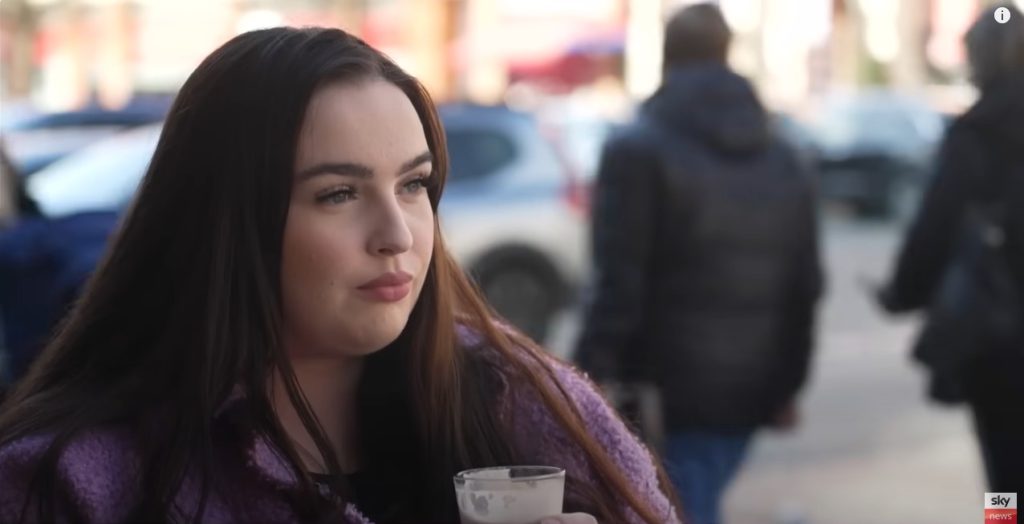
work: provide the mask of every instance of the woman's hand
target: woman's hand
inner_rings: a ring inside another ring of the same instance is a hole
[[[596,518],[590,515],[583,513],[574,513],[570,514],[565,514],[551,517],[547,517],[541,520],[540,524],[598,524]]]

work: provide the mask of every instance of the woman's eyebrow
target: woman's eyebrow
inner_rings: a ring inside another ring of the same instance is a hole
[[[400,175],[408,172],[424,164],[433,162],[433,155],[429,150],[420,154],[414,158],[404,163],[401,167],[398,173]]]
[[[321,175],[330,174],[368,179],[374,177],[374,170],[368,166],[363,164],[348,162],[325,162],[300,171],[297,175],[300,182]],[[433,154],[429,151],[425,151],[412,159],[402,164],[397,174],[400,175],[410,171],[422,165],[433,161]]]
[[[367,166],[361,164],[344,162],[330,162],[319,164],[301,171],[297,175],[300,182],[309,179],[322,175],[331,174],[361,178],[373,178],[373,170]]]

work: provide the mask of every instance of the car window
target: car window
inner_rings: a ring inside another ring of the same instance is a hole
[[[516,145],[510,137],[498,131],[478,129],[448,129],[446,133],[451,171],[451,179],[456,181],[477,180],[484,178],[490,175],[514,162],[517,154]]]
[[[858,132],[857,139],[861,142],[870,145],[884,148],[888,146],[893,149],[904,150],[915,145],[918,133],[913,124],[904,114],[892,111],[878,110],[866,110],[854,115]]]
[[[852,147],[870,147],[884,150],[905,151],[919,147],[923,137],[909,114],[910,108],[892,104],[869,103],[861,101],[841,103],[826,109],[824,116],[818,129],[818,140],[826,150],[836,149],[841,150]]]
[[[127,133],[103,141],[65,158],[32,175],[27,181],[27,191],[38,204],[44,216],[57,217],[87,211],[119,209],[130,201],[154,152],[159,135],[159,128],[145,128]]]
[[[125,126],[115,125],[103,126],[71,126],[56,128],[47,128],[24,131],[16,131],[8,133],[6,140],[8,151],[16,163],[38,157],[53,155],[61,156],[125,130]]]

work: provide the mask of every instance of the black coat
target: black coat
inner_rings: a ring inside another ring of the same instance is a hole
[[[593,239],[596,279],[576,354],[580,365],[598,380],[651,380],[661,387],[668,431],[690,428],[749,428],[765,424],[793,397],[805,380],[812,345],[815,303],[822,288],[813,184],[791,150],[770,135],[768,120],[749,83],[723,67],[709,65],[676,70],[644,106],[637,121],[606,144],[595,189]]]
[[[1024,292],[1024,77],[1001,83],[983,92],[977,103],[952,123],[940,149],[936,172],[916,217],[908,231],[896,265],[895,273],[884,298],[886,307],[895,312],[916,310],[928,305],[953,254],[958,240],[957,232],[970,204],[1000,198],[1005,202],[1009,216],[1006,224],[1007,252],[1012,267],[1018,270],[1018,282]]]
[[[1024,297],[1024,75],[998,83],[983,91],[977,103],[952,123],[940,149],[936,172],[916,217],[908,231],[897,261],[893,278],[882,296],[883,305],[893,313],[927,308],[937,292],[943,276],[956,253],[961,225],[971,205],[999,200],[1003,203],[1008,214],[1005,218],[1005,252],[1020,297]],[[1004,388],[1003,400],[1008,405],[1024,405],[1024,340],[1014,347],[996,348],[981,352],[981,359],[962,370],[968,383],[989,384],[994,388]]]

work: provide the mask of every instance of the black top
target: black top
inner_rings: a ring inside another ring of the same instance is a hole
[[[1024,240],[1024,102],[1019,95],[1024,89],[1024,75],[990,87],[982,92],[980,99],[963,115],[955,120],[947,132],[938,155],[937,168],[916,217],[908,231],[898,258],[894,276],[883,298],[884,306],[895,313],[926,308],[956,251],[959,227],[971,203],[1000,200],[1010,212],[1004,225],[1007,238],[1006,251],[1011,268],[1017,269],[1020,291],[1024,291]]]
[[[328,496],[333,493],[332,485],[343,484],[335,481],[341,477],[351,490],[352,495],[351,500],[358,508],[360,512],[377,522],[385,522],[393,509],[394,496],[389,495],[390,491],[381,483],[380,479],[366,472],[356,472],[351,474],[335,476],[327,474],[310,473],[320,492]]]

